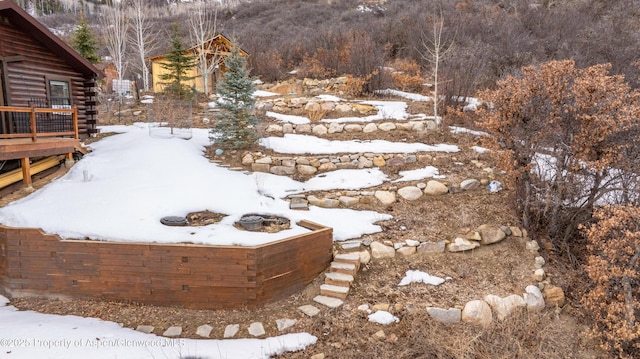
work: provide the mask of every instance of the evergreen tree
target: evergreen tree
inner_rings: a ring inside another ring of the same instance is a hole
[[[217,107],[222,111],[215,116],[217,120],[210,132],[210,139],[221,147],[235,149],[247,147],[255,143],[258,139],[257,132],[258,121],[254,112],[255,100],[253,96],[255,89],[252,79],[246,66],[246,59],[240,55],[238,48],[234,47],[229,56],[225,59],[226,71],[223,78],[217,86],[218,98]]]
[[[195,78],[187,75],[188,71],[195,67],[196,63],[196,56],[189,55],[186,50],[180,37],[178,24],[174,23],[172,27],[171,40],[171,51],[166,57],[166,62],[160,64],[160,66],[169,71],[159,77],[165,82],[162,83],[166,85],[165,92],[173,93],[180,97],[189,93],[190,88],[182,82],[186,82]]]
[[[100,58],[97,53],[98,47],[97,42],[86,21],[82,15],[81,16],[80,21],[77,28],[71,41],[72,47],[82,56],[86,59],[93,64],[100,62]]]

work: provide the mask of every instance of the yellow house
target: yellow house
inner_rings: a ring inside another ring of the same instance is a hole
[[[200,66],[197,65],[185,74],[188,77],[193,77],[193,80],[183,81],[183,85],[190,87],[195,87],[197,91],[209,93],[213,92],[220,75],[225,72],[224,58],[230,54],[233,44],[228,38],[221,34],[219,34],[205,42],[204,50],[207,54],[207,61],[210,66],[215,66],[215,70],[210,73],[207,83],[208,91],[205,91],[204,86],[205,81],[200,71]],[[162,75],[168,73],[168,70],[162,67],[161,63],[166,63],[165,55],[161,55],[150,58],[153,84],[153,92],[163,92],[166,83],[163,84]],[[197,45],[186,50],[186,53],[195,56],[199,59],[201,47]],[[241,56],[249,56],[244,50],[240,49]]]

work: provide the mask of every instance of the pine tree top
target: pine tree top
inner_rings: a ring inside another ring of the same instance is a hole
[[[77,28],[71,41],[72,47],[82,56],[87,59],[90,63],[95,64],[101,60],[97,53],[98,48],[98,44],[85,19],[81,17]]]

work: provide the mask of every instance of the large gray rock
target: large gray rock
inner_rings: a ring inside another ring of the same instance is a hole
[[[323,125],[315,125],[312,129],[312,133],[315,135],[326,135],[328,131],[326,127]]]
[[[300,174],[305,175],[311,175],[315,174],[318,170],[317,168],[309,165],[298,165],[297,168],[297,170]]]
[[[310,102],[309,102],[304,106],[305,111],[312,112],[317,112],[321,110],[321,108],[320,104],[314,101]]]
[[[409,201],[413,201],[418,199],[423,196],[423,192],[418,187],[412,186],[405,186],[407,187],[400,188],[397,193],[404,199]]]
[[[311,132],[311,125],[309,124],[298,124],[297,126],[296,124],[295,131],[297,133],[307,133]]]
[[[436,242],[424,242],[419,245],[417,249],[417,252],[421,254],[427,254],[427,255],[443,253],[445,251],[446,243],[443,241],[440,241]]]
[[[270,169],[270,173],[277,175],[280,175],[285,176],[294,174],[296,171],[295,167],[291,166],[272,166]]]
[[[408,256],[412,255],[416,253],[416,247],[408,246],[404,246],[397,249],[397,253],[404,256]]]
[[[463,238],[457,237],[454,241],[447,246],[449,252],[458,252],[470,250],[476,248],[480,246],[480,243],[475,241],[471,241]]]
[[[538,287],[533,285],[528,285],[525,289],[524,299],[526,303],[528,311],[533,312],[537,312],[542,310],[545,306],[545,301],[543,295]]]
[[[424,188],[424,193],[428,195],[440,195],[448,193],[449,190],[447,186],[442,183],[438,181],[433,180],[429,180],[431,181],[428,181],[425,190]]]
[[[461,188],[466,191],[470,190],[474,190],[480,187],[481,186],[480,181],[479,181],[475,179],[466,179],[460,183],[460,188]]]
[[[507,235],[498,226],[483,224],[476,229],[480,234],[482,239],[480,242],[481,244],[486,245],[496,243],[502,241]]]
[[[504,298],[494,295],[487,295],[484,300],[492,309],[498,320],[502,321],[506,318],[517,308],[527,306],[522,296],[517,295],[513,294]]]
[[[381,123],[378,127],[379,130],[387,132],[396,129],[396,125],[394,123],[390,122],[384,122],[386,123]]]
[[[445,309],[433,307],[427,307],[427,312],[433,319],[443,323],[452,324],[461,322],[461,310],[457,308],[453,308]]]
[[[271,133],[278,133],[283,131],[282,125],[272,124],[267,127],[266,132]]]
[[[348,124],[344,126],[344,131],[347,132],[362,132],[363,128],[362,129],[362,125],[358,124]]]
[[[352,207],[359,202],[359,198],[357,197],[344,196],[340,196],[339,198],[339,202],[348,208]]]
[[[374,132],[378,130],[377,125],[374,123],[371,122],[369,123],[363,127],[362,131],[365,133],[370,133]]]
[[[374,195],[381,203],[385,205],[389,205],[395,203],[396,201],[396,196],[394,192],[386,191],[375,191]]]
[[[350,105],[345,103],[341,103],[335,107],[335,110],[339,112],[350,112],[352,108],[351,107]]]
[[[321,172],[332,171],[337,169],[337,165],[332,162],[325,162],[327,163],[322,163],[318,168],[319,171]]]
[[[346,125],[341,123],[335,122],[331,123],[330,123],[328,130],[329,135],[330,134],[343,132],[345,126]]]
[[[386,258],[394,258],[395,256],[395,250],[393,247],[387,246],[379,242],[372,242],[370,246],[371,250],[371,254],[373,258],[379,259]]]
[[[249,153],[248,153],[242,157],[242,164],[245,165],[251,165],[254,161],[253,156]]]
[[[493,321],[491,307],[485,302],[481,300],[473,300],[466,303],[462,312],[462,321],[474,325],[481,326],[487,328]]]
[[[293,124],[289,123],[286,123],[282,125],[284,135],[285,134],[290,134],[294,132],[294,129]]]
[[[255,161],[256,164],[272,164],[273,162],[273,158],[269,156],[265,156],[267,157],[263,157],[256,160]]]
[[[306,200],[311,204],[318,207],[327,208],[335,208],[339,207],[340,202],[336,199],[324,198],[319,198],[313,195],[309,195]]]

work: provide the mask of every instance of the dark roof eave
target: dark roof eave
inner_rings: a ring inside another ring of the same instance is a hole
[[[50,31],[42,24],[32,17],[20,7],[9,0],[0,0],[0,12],[8,16],[15,25],[25,32],[29,33],[44,45],[66,61],[72,67],[81,73],[87,78],[104,77],[103,73],[87,60],[80,55],[62,40]]]

